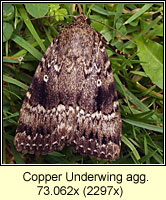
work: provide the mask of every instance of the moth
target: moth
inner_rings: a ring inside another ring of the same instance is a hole
[[[85,155],[97,157],[99,159],[104,159],[109,161],[114,160],[119,156],[121,143],[121,127],[122,125],[119,106],[117,93],[115,87],[113,75],[109,60],[105,48],[106,42],[103,37],[90,26],[87,19],[83,14],[75,18],[73,22],[62,29],[57,37],[53,41],[46,51],[37,68],[22,105],[18,121],[19,124],[16,130],[16,135],[14,139],[14,144],[18,152],[26,152],[32,154],[47,154],[57,150],[62,150],[67,145],[72,147],[73,151]]]

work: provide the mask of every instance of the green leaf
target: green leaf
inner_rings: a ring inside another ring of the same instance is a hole
[[[130,25],[134,27],[138,26],[139,20],[137,19],[135,20],[131,22],[130,21]]]
[[[124,4],[118,4],[117,12],[116,12],[114,20],[114,24],[117,20],[119,20],[122,14],[122,12],[124,8]]]
[[[97,20],[101,22],[103,22],[104,19],[100,16],[96,15],[89,15],[90,19],[92,19],[91,22],[91,26],[97,31],[101,31],[103,29],[104,25],[99,23],[100,22],[93,21],[93,19]]]
[[[116,75],[118,74],[114,74],[114,78],[115,78],[117,84],[116,85],[117,90],[122,94],[124,95],[127,101],[127,102],[129,101],[134,104],[137,108],[144,112],[149,111],[148,107],[141,101],[131,92],[125,87],[124,86],[119,79],[120,78]],[[130,109],[130,104],[128,102],[128,104]]]
[[[4,3],[3,6],[3,21],[8,21],[12,19],[14,15],[14,9],[13,5]]]
[[[21,37],[15,34],[13,34],[12,39],[13,41],[25,49],[30,53],[36,58],[40,61],[43,55],[35,48]]]
[[[59,4],[50,4],[48,5],[49,7],[49,13],[50,15],[54,15],[55,11],[56,11],[60,8]]]
[[[11,37],[13,32],[13,28],[11,24],[4,22],[3,23],[3,42],[4,42],[8,41]]]
[[[11,145],[11,149],[15,160],[16,162],[16,164],[25,164],[24,160],[22,158],[15,149],[14,145]]]
[[[25,6],[27,10],[30,15],[36,18],[42,17],[46,15],[48,11],[48,4],[25,4]]]
[[[136,39],[143,37],[141,36],[145,37],[145,33],[146,33],[152,29],[159,21],[161,21],[162,18],[159,16],[160,17],[156,17],[152,22],[148,24],[146,22],[146,26],[141,28],[142,29],[143,29],[139,34],[137,31],[137,34],[133,33],[135,34],[133,35],[137,35],[131,39],[134,41],[138,40]],[[127,42],[121,46],[122,49],[128,46],[128,42],[129,43],[131,42],[129,41]],[[140,20],[141,24],[141,27],[144,22],[144,20]]]
[[[49,155],[57,157],[64,157],[65,155],[59,152],[55,151],[49,154]]]
[[[156,42],[150,40],[146,41],[144,41],[143,37],[140,38],[136,40],[136,41],[138,48],[138,53],[137,55],[139,56],[141,63],[142,61],[142,66],[145,72],[152,81],[155,84],[162,89],[163,89],[163,46]]]
[[[130,23],[136,19],[141,15],[147,10],[154,5],[152,4],[145,4],[142,8],[128,19],[124,24],[125,26],[125,24],[129,24]]]
[[[18,95],[13,92],[9,90],[6,90],[4,87],[3,89],[3,94],[8,93],[9,93],[14,96],[21,100],[22,100]]]
[[[17,112],[15,113],[3,118],[3,120],[6,120],[20,116],[19,115],[19,113]]]
[[[20,58],[24,59],[24,56],[27,52],[27,50],[23,49],[19,51],[18,52],[13,54],[14,55],[10,56],[16,59],[18,59],[19,56]],[[34,47],[38,46],[38,44],[39,43],[35,42],[30,44]],[[22,61],[22,60],[21,59],[21,61]]]
[[[138,152],[132,143],[123,135],[122,134],[122,139],[123,143],[125,143],[132,151],[136,159],[139,160],[140,158],[140,156]]]
[[[18,8],[22,18],[23,18],[24,22],[29,30],[33,36],[34,38],[37,42],[43,51],[44,53],[46,50],[46,49],[44,45],[42,40],[40,38],[34,27],[27,14],[23,6],[24,5],[18,4]]]
[[[67,15],[68,13],[67,9],[65,8],[60,8],[60,5],[58,4],[49,4],[49,10],[48,15],[52,16],[57,15]],[[56,21],[59,21],[64,20],[64,16],[55,16]]]
[[[163,34],[163,24],[159,24],[161,25],[157,25],[152,31],[150,31],[148,35],[146,35],[145,39],[146,37],[146,39],[157,36],[161,36],[162,38]]]
[[[55,12],[55,15],[67,15],[68,14],[66,9],[63,8],[58,10]],[[57,21],[64,20],[64,17],[62,16],[57,16],[55,17]]]
[[[94,6],[90,9],[100,14],[108,16],[106,15],[115,15],[116,13],[117,12],[112,12],[104,9],[98,4],[94,4]]]
[[[6,81],[7,83],[11,83],[18,86],[19,87],[20,87],[26,90],[28,89],[28,86],[17,80],[13,78],[9,77],[5,75],[3,75],[3,81]]]
[[[123,121],[129,124],[143,128],[154,131],[163,133],[163,127],[161,127],[149,124],[138,121],[136,121],[129,119],[123,119]]]
[[[130,71],[130,73],[141,76],[146,77],[147,77],[146,73],[141,71]]]
[[[63,4],[63,8],[65,8],[71,16],[73,14],[72,9],[72,4]],[[85,6],[87,5],[85,4],[83,4],[83,9],[84,7]],[[84,13],[85,13],[85,12],[84,11]]]
[[[20,63],[19,59],[14,57],[3,57],[3,63],[6,63],[4,62],[9,63]]]

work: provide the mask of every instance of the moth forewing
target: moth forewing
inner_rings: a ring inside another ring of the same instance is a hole
[[[62,29],[57,37],[53,41],[45,53],[35,73],[31,84],[27,92],[20,111],[19,120],[19,125],[16,130],[16,135],[14,141],[15,146],[18,152],[23,152],[45,154],[53,152],[55,150],[62,150],[65,145],[71,145],[74,151],[85,155],[94,156],[99,159],[114,160],[119,156],[121,143],[121,119],[117,94],[115,87],[113,75],[108,57],[105,50],[105,42],[101,35],[94,30],[87,22],[87,18],[83,15],[75,18],[73,22]]]

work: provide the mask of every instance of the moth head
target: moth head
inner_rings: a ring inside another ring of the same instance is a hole
[[[78,24],[85,23],[89,24],[89,20],[83,12],[81,15],[75,16],[75,22],[80,23]]]

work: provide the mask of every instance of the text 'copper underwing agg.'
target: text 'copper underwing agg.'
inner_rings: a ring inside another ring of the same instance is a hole
[[[32,154],[45,154],[53,152],[55,150],[62,150],[67,145],[72,147],[74,151],[85,155],[94,156],[100,159],[105,159],[109,161],[114,160],[119,156],[121,143],[121,119],[118,100],[114,82],[112,70],[106,53],[105,46],[106,41],[103,39],[102,35],[98,33],[89,25],[86,17],[82,15],[75,18],[73,22],[62,29],[57,37],[53,41],[46,51],[39,64],[35,73],[31,84],[27,92],[21,108],[18,122],[19,124],[16,130],[16,135],[14,140],[14,144],[18,152],[26,152]]]

